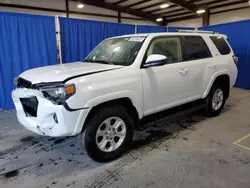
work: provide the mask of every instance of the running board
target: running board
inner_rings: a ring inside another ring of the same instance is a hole
[[[140,122],[140,128],[143,124],[143,127],[147,127],[152,126],[156,124],[165,122],[169,121],[169,122],[173,121],[177,121],[181,119],[183,117],[189,114],[199,110],[204,109],[206,105],[205,106],[204,101],[197,101],[184,105],[180,106],[167,110],[161,112],[148,116],[144,117]]]

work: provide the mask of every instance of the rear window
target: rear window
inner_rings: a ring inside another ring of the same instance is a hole
[[[185,36],[185,44],[186,56],[186,60],[195,60],[207,58],[212,57],[210,52],[203,38],[199,36]]]
[[[221,55],[225,55],[230,54],[231,50],[224,38],[219,36],[213,36],[209,38],[213,41],[213,42],[219,51]]]

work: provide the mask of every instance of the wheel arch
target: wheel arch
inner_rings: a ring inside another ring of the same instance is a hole
[[[85,120],[82,128],[82,132],[85,131],[86,127],[87,127],[87,123],[90,119],[97,111],[99,109],[105,106],[110,105],[119,105],[125,107],[130,116],[132,117],[135,123],[135,129],[138,129],[139,127],[139,123],[140,115],[137,109],[134,105],[131,99],[127,97],[123,97],[121,98],[115,99],[103,102],[98,104],[91,108],[91,109],[87,115],[86,119]]]
[[[226,94],[226,100],[229,96],[230,84],[230,78],[229,74],[225,73],[221,74],[220,74],[213,77],[213,79],[211,79],[210,83],[207,88],[203,96],[203,98],[206,98],[210,91],[212,87],[215,83],[219,83],[218,82],[223,84],[224,86],[225,84]]]

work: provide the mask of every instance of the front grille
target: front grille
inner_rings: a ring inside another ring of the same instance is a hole
[[[37,115],[38,101],[36,97],[32,97],[28,98],[20,98],[20,100],[23,106],[23,108],[26,114],[26,116],[31,117],[37,117]]]
[[[32,88],[32,83],[31,82],[20,77],[19,79],[18,77],[17,83],[17,87],[20,88]]]

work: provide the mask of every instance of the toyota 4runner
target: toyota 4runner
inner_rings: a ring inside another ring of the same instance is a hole
[[[224,35],[211,32],[191,32],[183,31],[175,33],[161,33],[128,35],[106,39],[97,46],[86,58],[83,62],[63,64],[32,69],[23,73],[15,79],[17,87],[11,94],[15,105],[19,122],[28,129],[38,134],[54,137],[81,135],[81,142],[85,147],[88,154],[96,161],[109,161],[121,155],[128,147],[132,141],[134,129],[139,127],[139,120],[146,116],[168,109],[201,99],[206,106],[206,112],[208,116],[215,116],[220,114],[229,95],[230,88],[235,84],[237,76],[237,58],[234,54]]]

